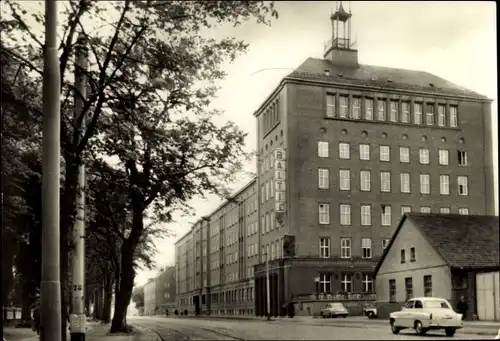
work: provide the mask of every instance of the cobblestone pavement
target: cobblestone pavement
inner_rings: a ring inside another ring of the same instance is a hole
[[[128,319],[130,323],[155,330],[164,341],[228,340],[302,340],[306,339],[327,340],[386,340],[459,339],[491,339],[495,337],[475,334],[465,334],[458,331],[454,337],[446,338],[443,331],[431,332],[424,336],[416,336],[413,330],[401,331],[399,335],[392,335],[388,325],[384,326],[375,324],[363,327],[350,324],[341,325],[337,324],[330,326],[299,323],[292,323],[281,321],[243,320],[194,319],[185,319],[158,317],[136,317]]]

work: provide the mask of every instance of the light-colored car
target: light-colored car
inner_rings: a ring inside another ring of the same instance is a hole
[[[341,303],[339,302],[335,302],[337,303],[328,303],[325,308],[322,309],[320,315],[324,318],[332,318],[336,317],[341,316],[345,318],[348,316],[348,311],[345,306]]]
[[[363,309],[363,315],[367,316],[369,319],[373,319],[377,317],[377,308],[375,307],[369,306],[364,308]]]
[[[391,329],[394,334],[398,334],[400,330],[411,328],[415,329],[417,335],[424,335],[427,331],[444,329],[447,336],[453,336],[456,330],[463,327],[462,315],[455,312],[448,301],[442,298],[424,297],[414,298],[407,301],[400,311],[394,312],[390,314],[390,321]]]

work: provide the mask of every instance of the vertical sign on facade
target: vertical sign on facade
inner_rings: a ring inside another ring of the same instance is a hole
[[[284,148],[276,148],[274,151],[275,172],[274,176],[275,184],[275,212],[280,213],[285,212],[286,204],[286,152]]]

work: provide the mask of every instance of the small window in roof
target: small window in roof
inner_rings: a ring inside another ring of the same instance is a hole
[[[342,73],[338,73],[339,78],[340,77],[343,77],[343,74]]]
[[[430,83],[428,84],[432,87],[435,87],[435,84],[434,83]]]
[[[391,80],[393,79],[389,78],[386,80],[390,83],[393,81]]]

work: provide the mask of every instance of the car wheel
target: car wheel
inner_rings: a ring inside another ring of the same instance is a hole
[[[420,336],[425,335],[426,331],[423,327],[422,322],[420,321],[415,321],[414,327],[416,334]]]
[[[447,336],[449,336],[450,337],[454,335],[456,330],[455,328],[445,328],[446,337]]]
[[[369,319],[373,319],[375,315],[374,314],[371,310],[367,315]]]
[[[395,325],[395,321],[391,321],[390,323],[391,327],[391,330],[393,334],[398,334],[400,332],[400,328],[396,327]]]
[[[347,318],[347,315],[344,315],[341,317],[346,318]]]

